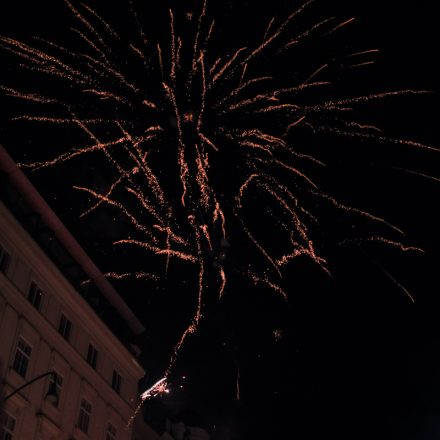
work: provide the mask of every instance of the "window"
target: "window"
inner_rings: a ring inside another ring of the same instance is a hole
[[[115,427],[110,423],[108,423],[106,436],[106,440],[116,440],[117,436],[117,431]]]
[[[14,418],[7,413],[3,411],[0,415],[0,440],[12,440],[16,422]]]
[[[28,367],[31,355],[32,348],[24,339],[20,337],[18,341],[13,364],[13,368],[17,373],[25,378]]]
[[[2,246],[0,244],[0,272],[1,272],[5,273],[8,267],[10,260],[10,256]]]
[[[89,344],[87,355],[87,362],[94,368],[96,368],[97,359],[98,355],[98,352],[95,347],[91,344]]]
[[[62,313],[60,320],[58,332],[68,341],[70,337],[70,335],[72,324],[70,320],[66,318],[67,317],[63,314]]]
[[[121,377],[117,371],[115,370],[113,371],[112,382],[112,387],[119,395],[120,391],[121,381]]]
[[[83,399],[82,398],[79,412],[78,423],[77,425],[80,430],[86,434],[88,433],[88,432],[90,421],[92,411],[92,407],[90,403],[85,399]]]
[[[61,397],[61,393],[63,384],[63,378],[57,371],[56,374],[56,379],[52,374],[50,377],[49,387],[52,387],[55,382],[55,386],[58,399],[52,402],[53,405],[57,407],[59,406],[59,402]]]
[[[43,293],[41,289],[33,282],[32,282],[29,289],[28,295],[28,299],[31,304],[38,310],[40,309],[41,300],[43,295]]]

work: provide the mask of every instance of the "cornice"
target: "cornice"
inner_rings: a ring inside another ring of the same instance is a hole
[[[38,329],[40,337],[52,348],[58,351],[69,362],[70,366],[82,379],[90,384],[105,401],[114,403],[115,407],[122,413],[131,414],[135,403],[127,402],[111,388],[110,383],[105,380],[97,371],[92,368],[73,346],[64,339],[44,316],[37,311],[4,275],[0,273],[0,292],[5,299],[18,315],[22,315],[34,328]]]
[[[23,262],[27,263],[30,269],[37,272],[39,276],[50,290],[48,294],[56,296],[75,318],[74,325],[80,325],[100,343],[103,349],[111,353],[121,366],[129,371],[133,377],[142,378],[145,372],[132,355],[117,338],[88,304],[67,280],[55,265],[47,256],[18,222],[14,218],[1,201],[0,204],[0,216],[3,220],[2,229],[6,232],[5,236],[8,243]],[[29,308],[35,310],[31,305],[27,304]]]

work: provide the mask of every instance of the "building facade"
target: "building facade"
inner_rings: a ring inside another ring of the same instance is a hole
[[[141,438],[132,431],[133,424],[128,425],[138,403],[138,381],[145,375],[145,371],[136,360],[133,348],[123,342],[108,326],[86,298],[73,286],[60,269],[6,205],[0,200],[0,390],[3,397],[1,412],[0,440],[34,439],[73,440],[127,440],[135,437],[145,440],[157,438],[156,434],[139,420],[134,425],[143,430]],[[54,371],[56,376],[50,374],[25,387],[10,398],[4,399],[8,395],[37,376]],[[51,383],[57,389],[58,399],[50,401],[45,397]],[[3,176],[3,183],[13,186],[7,177]]]

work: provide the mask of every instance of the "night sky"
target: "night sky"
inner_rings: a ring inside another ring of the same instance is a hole
[[[327,191],[350,204],[370,210],[402,228],[406,233],[405,243],[425,249],[425,255],[415,255],[381,247],[372,249],[368,246],[338,247],[346,224],[361,232],[367,227],[355,218],[323,212],[326,220],[318,229],[328,261],[331,277],[304,258],[294,262],[285,273],[283,283],[290,299],[287,305],[269,289],[257,289],[239,276],[237,268],[244,260],[253,258],[253,247],[232,235],[225,265],[230,274],[223,300],[209,302],[197,333],[187,340],[170,378],[171,394],[144,404],[145,418],[156,428],[166,414],[206,428],[215,439],[233,440],[278,438],[319,439],[325,437],[360,439],[432,439],[440,437],[440,334],[438,272],[440,245],[438,202],[440,182],[402,172],[403,167],[439,178],[440,153],[412,150],[405,147],[322,135],[311,138],[304,135],[311,152],[316,152],[330,165],[320,178]],[[280,77],[305,68],[321,58],[330,62],[330,77],[335,79],[338,95],[413,88],[434,92],[423,96],[408,96],[366,105],[361,113],[391,136],[438,146],[438,42],[439,34],[433,2],[425,1],[404,5],[398,1],[340,1],[318,2],[314,12],[344,20],[356,15],[357,20],[338,35],[329,47],[317,45],[287,66],[277,66]],[[114,214],[102,208],[85,221],[78,218],[87,201],[70,186],[93,179],[98,186],[105,178],[97,164],[77,163],[73,169],[68,165],[27,174],[102,271],[143,269],[161,275],[164,267],[138,251],[113,250],[110,243],[128,231],[127,223],[113,221]],[[184,267],[177,266],[170,276],[158,283],[136,281],[115,283],[116,288],[144,323],[147,332],[137,339],[147,373],[146,387],[162,376],[172,349],[193,308],[193,287]],[[62,1],[28,2],[20,0],[2,5],[0,20],[0,34],[28,40],[34,35],[73,44],[67,31],[73,21]],[[2,96],[0,100],[0,142],[17,161],[47,157],[72,140],[73,132],[10,122],[10,117],[21,112],[23,104]],[[223,2],[211,0],[211,14],[226,24],[215,44],[227,47],[242,45],[262,33],[270,17],[287,13],[297,2],[276,0],[259,5],[247,0]],[[31,84],[32,74],[25,75],[0,51],[0,84]],[[377,64],[364,69],[347,69],[342,54],[378,47]],[[96,1],[91,2],[111,23],[118,23],[124,0],[107,10]],[[159,33],[164,23],[153,19],[162,6],[151,1],[151,6],[139,8]],[[264,215],[264,199],[253,204],[255,217]],[[198,0],[185,0],[184,9],[200,5]],[[414,305],[398,284],[409,290],[416,301]],[[236,385],[239,372],[240,400]]]

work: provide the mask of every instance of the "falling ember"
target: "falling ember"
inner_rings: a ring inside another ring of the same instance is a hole
[[[194,114],[190,111],[183,113],[183,121],[187,123],[193,122],[194,120]]]
[[[142,279],[146,279],[155,281],[159,281],[160,276],[159,278],[156,274],[147,273],[138,271],[139,272],[118,273],[112,272],[108,272],[102,275],[108,279],[122,280],[123,279],[138,279],[138,280]],[[93,280],[86,280],[81,283],[81,285],[85,285],[89,284]]]
[[[197,331],[207,295],[218,301],[224,295],[229,272],[235,270],[244,275],[255,285],[270,289],[287,303],[288,296],[283,286],[283,275],[293,260],[305,257],[329,274],[327,255],[321,255],[320,236],[313,227],[321,223],[319,208],[328,205],[339,213],[368,221],[372,229],[370,238],[357,237],[339,241],[340,245],[376,242],[403,252],[422,250],[405,244],[403,230],[378,215],[346,204],[324,190],[315,176],[328,165],[318,157],[298,150],[295,135],[304,129],[312,136],[318,133],[330,133],[339,137],[393,144],[431,152],[439,149],[415,141],[390,137],[373,125],[358,120],[357,108],[371,102],[424,93],[416,90],[398,90],[355,96],[329,98],[333,92],[315,93],[330,86],[333,80],[329,63],[324,58],[294,75],[288,75],[280,56],[291,55],[296,48],[316,35],[327,36],[341,30],[354,21],[353,17],[339,23],[330,18],[319,19],[304,30],[295,29],[296,22],[314,1],[307,0],[284,19],[272,18],[252,48],[237,44],[229,50],[215,40],[220,32],[209,17],[207,0],[197,10],[185,12],[186,22],[172,10],[165,11],[169,25],[165,35],[144,35],[134,11],[136,35],[121,39],[108,22],[86,4],[64,0],[78,22],[79,29],[71,29],[80,47],[75,49],[38,39],[32,45],[0,35],[0,49],[18,60],[20,68],[47,81],[28,81],[37,88],[31,91],[0,84],[0,93],[31,105],[33,113],[24,113],[13,118],[14,123],[44,124],[78,130],[83,143],[50,158],[20,165],[33,170],[56,166],[90,156],[113,172],[105,189],[74,184],[91,202],[83,216],[103,207],[116,211],[132,228],[133,234],[114,239],[114,245],[134,248],[166,260],[165,274],[172,270],[172,261],[189,268],[186,272],[194,281],[193,311],[177,341],[164,377],[141,395],[141,402],[167,392],[166,380],[188,336]],[[243,252],[240,270],[224,263],[227,239],[235,237],[255,252]],[[371,65],[376,48],[349,53],[344,59],[351,68]],[[117,280],[128,278],[161,280],[160,276],[139,271],[131,273],[108,272],[106,276]],[[413,297],[391,275],[387,274],[413,302]],[[419,171],[405,170],[420,176],[431,177]],[[237,400],[239,396],[239,370],[237,376]]]
[[[280,341],[283,335],[283,331],[280,329],[277,329],[273,330],[273,335],[276,342]]]
[[[257,285],[268,287],[281,296],[286,303],[288,301],[288,297],[285,291],[278,285],[271,281],[271,279],[266,275],[268,274],[262,274],[261,276],[257,275],[251,271],[249,271],[248,276],[251,279],[255,286],[259,286]]]
[[[219,292],[219,297],[221,298],[223,295],[226,283],[226,276],[223,268],[221,268],[220,271],[221,282],[221,286]]]
[[[149,388],[140,395],[141,402],[137,406],[134,412],[127,423],[126,429],[129,429],[137,415],[140,411],[145,401],[160,395],[169,393],[169,389],[167,387],[167,379],[168,378],[164,377],[159,380]]]
[[[378,236],[373,236],[371,237],[361,238],[348,240],[344,240],[341,244],[343,245],[348,244],[358,244],[370,242],[375,243],[382,243],[390,247],[398,248],[401,252],[413,252],[422,254],[426,252],[419,247],[411,246],[404,245],[403,243],[397,241],[393,241],[384,237]]]
[[[166,393],[166,394],[169,393],[169,389],[167,387],[167,378],[165,377],[158,381],[153,385],[141,394],[140,397],[143,401],[152,397]]]

